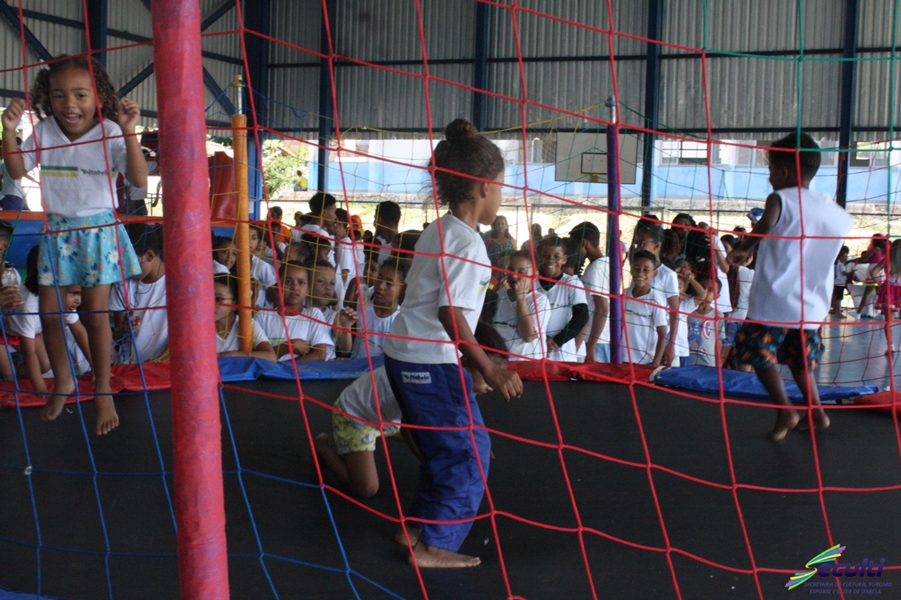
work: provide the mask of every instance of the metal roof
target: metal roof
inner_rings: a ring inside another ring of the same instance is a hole
[[[801,125],[835,135],[839,123],[845,2],[768,0],[675,0],[662,3],[659,129],[703,133],[710,127],[728,137],[748,137]],[[608,112],[598,105],[614,92],[613,68],[623,123],[644,125],[648,12],[657,0],[615,0],[610,4],[593,0],[522,0],[514,6],[482,5],[488,13],[485,58],[487,88],[495,94],[485,102],[488,128],[572,129],[595,126],[577,115],[606,119]],[[329,24],[334,50],[340,57],[334,65],[339,124],[355,130],[404,129],[420,131],[458,116],[472,116],[476,68],[479,3],[473,0],[418,2],[411,0],[334,0],[336,22]],[[255,89],[258,98],[268,101],[272,128],[316,130],[320,100],[321,0],[270,0],[271,17],[267,90]],[[896,54],[897,3],[886,0],[860,2],[854,121],[860,139],[883,136],[896,127],[899,86]],[[244,65],[238,9],[216,0],[201,0],[202,17],[211,19],[202,42],[211,116],[225,117],[226,108],[213,103]],[[146,0],[121,0],[109,3],[107,68],[118,86],[131,81],[152,64],[150,17]],[[85,52],[86,44],[81,3],[50,0],[21,0],[26,25],[51,55]],[[19,35],[5,19],[0,27],[0,48],[3,52],[0,95],[19,94],[34,76],[38,55],[31,47],[23,53]],[[151,115],[156,109],[155,72],[129,92]],[[424,56],[429,59],[429,107],[426,103]],[[529,102],[523,118],[522,101],[525,89]]]

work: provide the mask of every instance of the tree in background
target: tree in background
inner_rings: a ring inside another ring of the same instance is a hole
[[[263,144],[263,170],[268,199],[275,200],[283,191],[292,190],[298,179],[298,169],[305,171],[308,167],[308,147],[306,143],[290,140],[265,140]]]

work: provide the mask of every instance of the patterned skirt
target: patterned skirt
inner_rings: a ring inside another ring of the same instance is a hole
[[[38,283],[42,286],[58,286],[78,285],[89,287],[119,282],[139,275],[142,271],[124,225],[116,223],[115,216],[111,209],[91,216],[70,218],[48,213],[48,229],[40,241]]]

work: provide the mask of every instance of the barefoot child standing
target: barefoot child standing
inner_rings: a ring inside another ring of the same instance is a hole
[[[813,426],[818,430],[829,427],[829,420],[821,406],[813,373],[824,348],[818,331],[828,312],[833,282],[833,261],[853,223],[852,217],[823,193],[811,191],[809,185],[820,165],[819,147],[809,135],[791,134],[775,142],[767,152],[770,182],[775,191],[767,197],[763,214],[747,237],[727,257],[732,265],[743,264],[750,250],[759,242],[755,274],[749,295],[747,319],[736,335],[733,353],[739,363],[751,364],[771,398],[780,406],[776,423],[769,437],[779,441],[800,424],[800,416],[791,406],[777,364],[782,363],[789,367],[800,390],[810,401]]]
[[[486,249],[477,231],[477,224],[492,225],[501,203],[504,162],[498,147],[478,134],[473,124],[459,118],[445,128],[445,139],[436,146],[432,165],[438,201],[451,211],[429,225],[419,240],[408,276],[404,307],[395,320],[384,347],[386,371],[413,438],[423,457],[416,490],[408,515],[412,526],[423,529],[411,552],[410,562],[421,567],[457,568],[478,566],[481,559],[457,553],[470,529],[482,499],[489,466],[490,441],[475,398],[471,376],[459,366],[461,352],[470,367],[482,374],[487,384],[508,399],[521,394],[522,384],[517,374],[497,366],[476,343],[474,332],[492,273]]]
[[[120,102],[109,76],[99,61],[82,57],[67,57],[56,61],[38,74],[32,89],[33,105],[41,121],[20,149],[14,133],[26,107],[24,102],[17,98],[3,114],[2,150],[10,177],[20,178],[40,164],[43,206],[47,216],[47,231],[40,245],[39,297],[45,343],[56,380],[53,394],[41,414],[46,421],[58,418],[65,402],[75,391],[75,381],[69,365],[59,298],[65,298],[70,286],[82,286],[83,321],[87,330],[95,384],[96,435],[104,435],[119,424],[110,388],[112,334],[108,319],[110,285],[142,273],[124,226],[116,224],[113,209],[116,205],[115,174],[120,171],[135,188],[146,185],[147,166],[134,130],[140,115],[137,103],[125,99]]]

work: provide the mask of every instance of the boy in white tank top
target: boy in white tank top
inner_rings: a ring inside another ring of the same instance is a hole
[[[728,261],[735,265],[742,264],[753,247],[765,235],[759,246],[754,279],[749,295],[747,321],[737,332],[733,353],[738,363],[751,364],[771,397],[779,406],[778,417],[770,438],[781,441],[791,429],[826,429],[831,422],[822,409],[813,373],[824,348],[818,331],[828,312],[831,292],[833,261],[853,223],[852,217],[824,194],[809,190],[809,185],[820,165],[819,145],[806,134],[792,134],[774,143],[767,153],[771,183],[775,191],[767,197],[763,215],[743,242],[728,255]],[[774,367],[779,363],[788,365],[799,388],[809,402],[812,423],[803,422],[789,401],[779,370]]]

